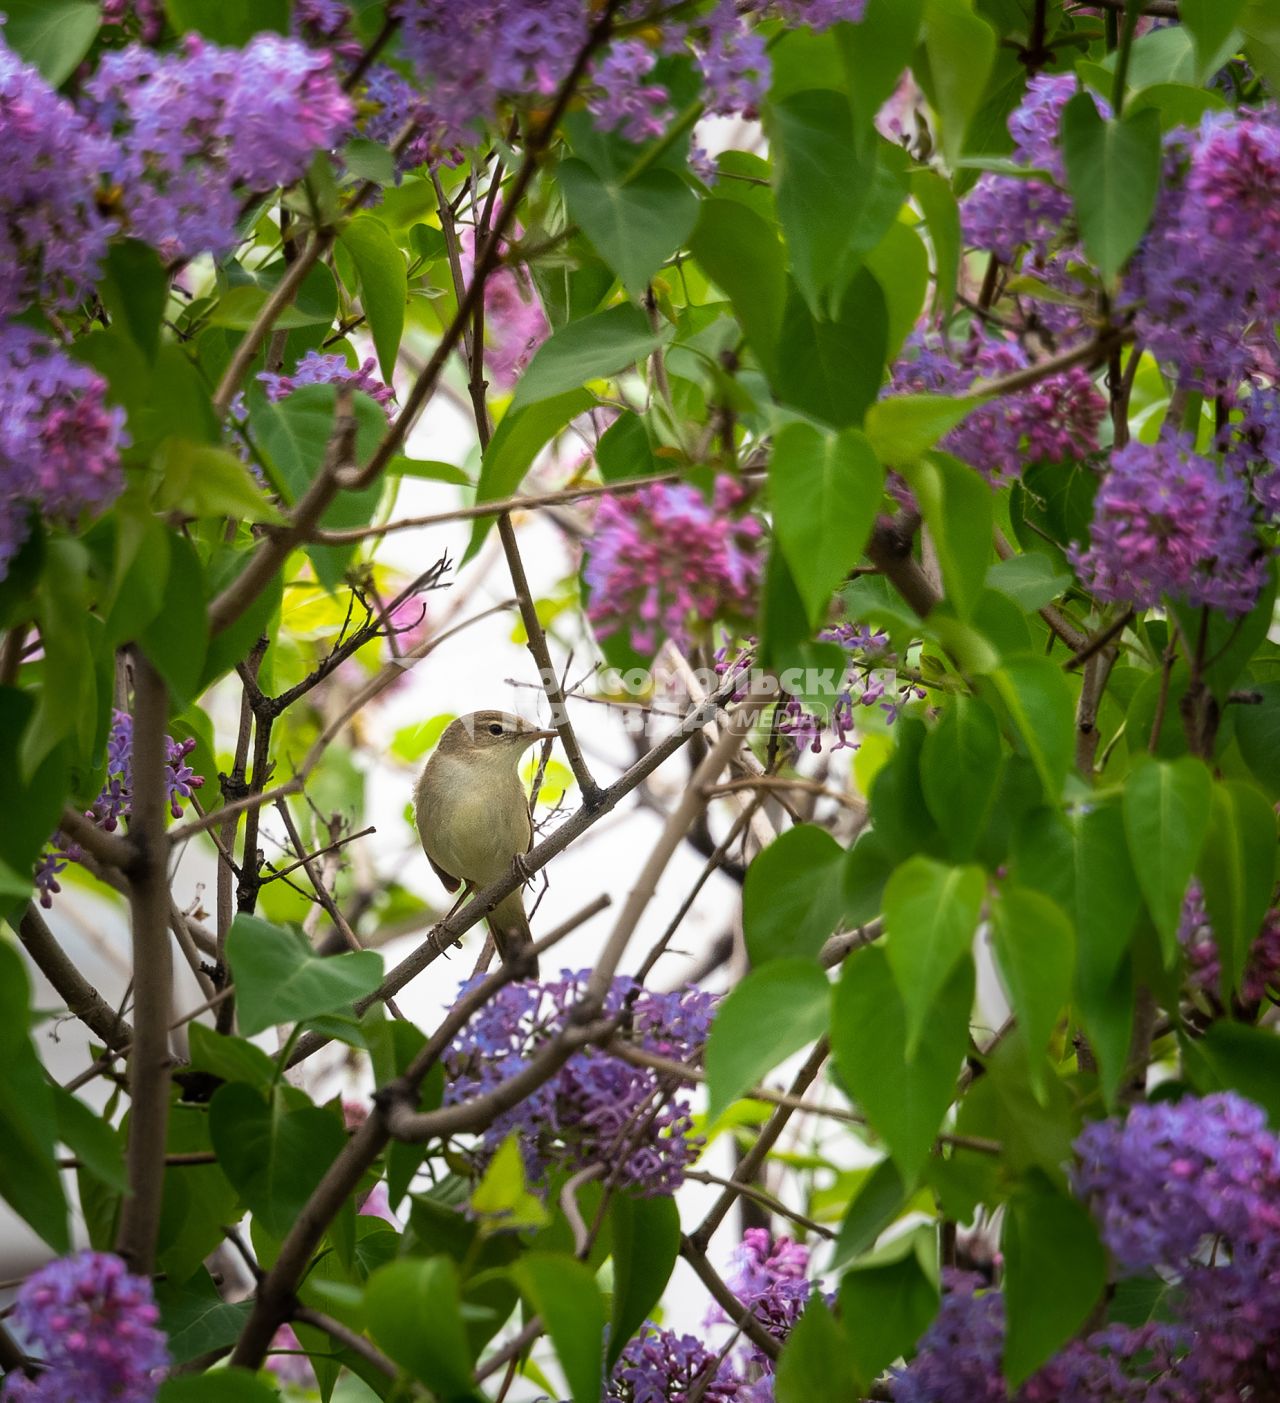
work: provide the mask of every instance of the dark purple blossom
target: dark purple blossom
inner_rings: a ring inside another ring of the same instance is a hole
[[[657,62],[657,56],[651,48],[638,40],[622,40],[611,46],[592,70],[593,92],[588,104],[600,127],[606,130],[617,130],[628,140],[640,144],[663,134],[673,114],[666,89],[660,85],[645,81]]]
[[[377,362],[372,358],[367,358],[358,369],[352,369],[341,355],[325,355],[314,350],[307,352],[291,374],[263,372],[257,377],[265,386],[268,399],[278,402],[303,386],[321,384],[346,385],[369,396],[381,406],[390,418],[393,412],[394,391],[377,377]]]
[[[639,654],[653,657],[665,637],[687,652],[694,628],[722,617],[746,617],[753,613],[760,579],[760,525],[751,515],[734,516],[745,494],[733,478],[720,477],[712,501],[687,484],[658,484],[602,499],[586,549],[583,573],[588,595],[587,614],[600,638],[626,628],[632,645]]]
[[[45,300],[62,307],[74,305],[88,293],[97,278],[112,226],[98,209],[101,175],[109,163],[109,147],[67,100],[57,94],[35,68],[23,62],[0,40],[0,317],[24,311],[33,300]]]
[[[447,131],[419,89],[395,70],[385,65],[375,65],[369,72],[359,105],[361,134],[368,139],[390,147],[399,137],[406,124],[413,122],[414,131],[395,157],[397,173],[403,173],[437,160],[455,161],[458,153],[450,149]]]
[[[352,29],[353,14],[350,7],[341,0],[294,0],[291,17],[291,32],[314,47],[324,48],[346,63],[353,63],[359,59],[364,48]]]
[[[122,818],[130,816],[132,800],[132,717],[126,712],[116,709],[107,743],[106,776],[102,789],[85,816],[105,831],[114,831]],[[203,786],[204,777],[195,773],[187,762],[197,742],[189,738],[180,742],[166,735],[166,795],[172,816],[176,819],[183,814],[182,801],[192,799],[195,790]],[[53,896],[62,890],[56,879],[69,861],[78,861],[82,855],[77,845],[59,831],[54,834],[48,847],[36,864],[35,881],[41,904],[49,909]]]
[[[978,407],[942,440],[940,447],[975,468],[995,486],[1017,478],[1028,463],[1072,461],[1098,450],[1097,432],[1106,412],[1106,403],[1085,369],[1074,367]],[[996,379],[1026,368],[1031,362],[1017,341],[996,336],[975,326],[965,344],[950,348],[937,334],[916,332],[907,343],[908,354],[895,365],[888,392],[895,394],[918,393],[961,395],[977,382]]]
[[[219,255],[235,245],[240,204],[246,196],[299,180],[316,151],[330,148],[347,133],[354,112],[333,71],[331,57],[296,40],[263,32],[241,50],[221,48],[189,34],[179,52],[161,54],[137,45],[104,56],[86,87],[89,115],[99,130],[113,138],[112,175],[130,231],[173,257],[189,257],[206,250]]]
[[[922,1338],[913,1361],[893,1379],[893,1403],[1007,1403],[1007,1392],[1001,1369],[1004,1333],[1004,1300],[999,1291],[981,1289],[982,1280],[971,1274],[948,1269],[943,1272],[944,1291],[939,1313]]]
[[[1217,941],[1207,910],[1202,885],[1194,879],[1189,886],[1184,900],[1177,935],[1187,957],[1192,984],[1211,992],[1217,992],[1220,979],[1220,959]],[[1241,982],[1241,996],[1246,1003],[1259,1003],[1273,988],[1280,988],[1280,907],[1273,907],[1267,914],[1249,949]]]
[[[169,1359],[165,1337],[160,1328],[150,1280],[130,1273],[122,1259],[106,1253],[84,1252],[49,1263],[27,1279],[19,1290],[12,1322],[27,1345],[38,1351],[46,1366],[33,1380],[14,1370],[5,1377],[3,1398],[38,1403],[152,1403]]]
[[[1255,366],[1259,340],[1270,357],[1276,353],[1275,323],[1280,314],[1280,282],[1272,274],[1280,255],[1280,131],[1274,107],[1258,113],[1214,112],[1207,114],[1197,132],[1176,131],[1166,140],[1165,187],[1149,232],[1134,263],[1124,292],[1139,305],[1138,323],[1147,346],[1158,358],[1174,366],[1183,383],[1211,392],[1230,390]]]
[[[107,384],[90,366],[74,361],[59,347],[26,326],[0,323],[0,423],[5,427],[0,443],[0,578],[5,577],[12,556],[26,538],[29,510],[72,522],[84,512],[101,512],[113,502],[125,486],[119,452],[126,443],[123,410],[106,405]]]
[[[164,14],[162,0],[102,0],[102,24],[107,25],[118,25],[131,31],[143,44],[156,44],[164,31]]]
[[[1082,581],[1097,597],[1145,608],[1157,605],[1164,596],[1238,615],[1249,612],[1266,578],[1266,562],[1256,535],[1245,481],[1195,452],[1186,436],[1148,444],[1134,442],[1114,453],[1095,500],[1088,550],[1073,546],[1070,557]]]
[[[696,1388],[698,1397],[710,1403],[731,1403],[744,1399],[739,1381],[726,1362],[722,1362],[694,1336],[684,1335],[647,1323],[625,1347],[606,1384],[603,1398],[614,1403],[685,1403]],[[709,1373],[710,1383],[703,1383]]]
[[[685,1168],[700,1153],[701,1142],[694,1137],[687,1091],[670,1087],[670,1080],[594,1046],[577,1050],[556,1075],[485,1129],[479,1156],[486,1162],[512,1132],[517,1132],[530,1178],[541,1179],[549,1167],[605,1166],[613,1182],[649,1193],[670,1193],[682,1182]],[[589,972],[564,973],[559,981],[511,983],[502,989],[455,1039],[445,1056],[447,1103],[459,1103],[484,1094],[520,1071],[559,1030],[585,989]],[[659,995],[621,977],[615,980],[605,1002],[605,1016],[622,1015],[622,1034],[643,1049],[681,1062],[699,1062],[716,998],[695,988]]]

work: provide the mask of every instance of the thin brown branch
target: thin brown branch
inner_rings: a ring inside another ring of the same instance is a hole
[[[384,1376],[393,1379],[398,1378],[400,1372],[395,1364],[368,1339],[330,1316],[305,1306],[298,1306],[293,1313],[294,1320],[326,1333],[340,1346],[361,1358]],[[422,1390],[415,1388],[411,1391],[416,1395],[422,1394]]]
[[[680,1253],[690,1265],[717,1304],[723,1309],[730,1320],[746,1337],[771,1359],[777,1359],[781,1349],[780,1343],[764,1326],[751,1309],[743,1304],[717,1273],[701,1248],[689,1236],[682,1236]]]
[[[36,906],[29,902],[15,928],[23,946],[72,1014],[109,1048],[122,1049],[133,1041],[133,1029],[84,977],[56,940]]]
[[[99,827],[83,813],[68,805],[64,810],[59,824],[60,830],[78,846],[88,852],[99,862],[106,866],[127,870],[134,860],[134,851],[127,839],[121,835]]]
[[[172,963],[168,924],[171,899],[167,871],[168,846],[165,839],[167,687],[141,650],[133,651],[134,703],[131,813],[128,840],[134,856],[129,868],[134,980],[134,1038],[129,1063],[130,1111],[127,1162],[129,1190],[122,1204],[116,1249],[136,1273],[149,1276],[153,1269],[162,1195],[169,1103],[170,1044],[169,1027],[172,992]]]

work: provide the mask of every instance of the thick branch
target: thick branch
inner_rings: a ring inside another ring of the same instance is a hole
[[[129,1073],[131,1103],[127,1155],[129,1191],[123,1202],[116,1249],[136,1273],[149,1275],[153,1269],[162,1193],[169,1100],[170,1045],[169,1028],[172,993],[172,959],[168,925],[170,901],[167,871],[168,845],[165,838],[167,689],[163,680],[140,651],[133,652],[135,696],[132,757],[133,793],[128,841],[135,855],[130,866],[135,1022]]]
[[[941,598],[912,553],[913,540],[921,522],[917,513],[903,512],[892,518],[882,518],[877,522],[867,547],[867,556],[919,617],[926,618]]]

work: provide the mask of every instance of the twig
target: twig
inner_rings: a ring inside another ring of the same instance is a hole
[[[764,1326],[751,1309],[743,1304],[717,1273],[701,1248],[689,1236],[682,1236],[680,1252],[716,1302],[726,1313],[732,1323],[739,1328],[745,1336],[771,1359],[777,1359],[781,1348],[780,1343]]]
[[[171,895],[167,878],[168,846],[165,839],[167,687],[143,652],[133,651],[134,695],[132,804],[128,840],[134,856],[129,868],[134,980],[134,1038],[129,1062],[130,1114],[127,1159],[129,1192],[123,1200],[116,1249],[136,1273],[149,1276],[153,1268],[162,1196],[169,1103],[170,1044],[169,1033],[172,969],[168,924]]]
[[[129,1046],[133,1040],[133,1029],[83,976],[58,943],[35,905],[29,902],[15,928],[23,946],[74,1016],[108,1047],[116,1050]]]
[[[360,1357],[385,1377],[396,1379],[399,1375],[398,1367],[369,1340],[332,1317],[306,1306],[298,1306],[293,1313],[293,1319],[327,1334],[341,1346]],[[414,1388],[414,1394],[420,1393],[420,1389]]]
[[[755,1186],[736,1182],[705,1170],[686,1169],[685,1178],[730,1190],[737,1195],[749,1198],[776,1214],[785,1217],[815,1234],[829,1240],[838,1237],[836,1232],[791,1208],[772,1195]]]

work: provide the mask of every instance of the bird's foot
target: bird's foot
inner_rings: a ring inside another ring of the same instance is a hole
[[[513,858],[513,866],[522,883],[527,886],[533,879],[536,873],[529,866],[523,854],[516,854]]]

